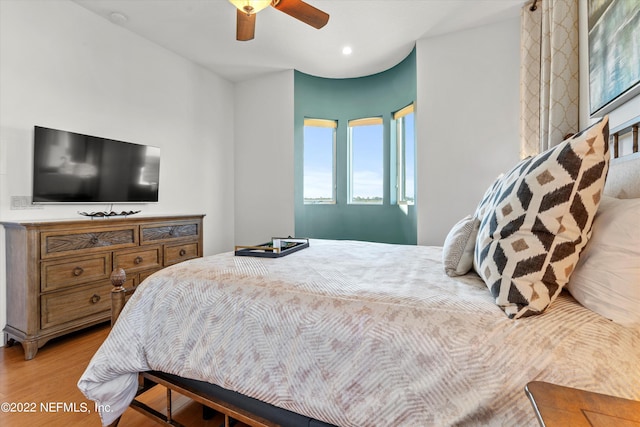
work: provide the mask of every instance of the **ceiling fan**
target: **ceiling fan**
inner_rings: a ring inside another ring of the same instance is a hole
[[[239,41],[246,41],[254,39],[255,27],[256,13],[265,8],[271,6],[278,10],[287,14],[317,29],[319,29],[326,25],[329,19],[328,14],[308,4],[301,0],[229,0],[237,9],[237,20],[236,39]]]

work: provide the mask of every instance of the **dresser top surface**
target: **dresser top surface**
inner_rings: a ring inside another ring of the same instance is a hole
[[[72,219],[68,218],[64,219],[20,220],[10,221],[0,221],[0,225],[8,228],[17,227],[22,228],[29,227],[66,226],[80,227],[87,226],[97,227],[122,224],[163,222],[202,219],[206,214],[172,214],[170,215],[141,215],[98,217],[94,218],[90,217],[84,217]]]

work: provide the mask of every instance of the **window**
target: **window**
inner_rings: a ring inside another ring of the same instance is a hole
[[[414,105],[412,104],[394,113],[393,118],[396,122],[397,172],[397,199],[399,204],[414,204],[415,200],[415,122]]]
[[[348,131],[349,159],[349,203],[356,204],[383,204],[383,176],[384,172],[383,149],[383,119],[378,117],[349,120]]]
[[[304,119],[304,133],[303,196],[305,204],[331,204],[336,202],[335,169],[335,146],[337,122],[333,120],[319,119]]]

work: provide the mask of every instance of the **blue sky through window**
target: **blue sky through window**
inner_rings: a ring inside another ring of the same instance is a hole
[[[378,203],[382,202],[384,188],[384,177],[383,124],[378,124],[351,127],[351,200],[357,203],[371,201]],[[335,128],[316,126],[304,126],[304,149],[303,196],[306,203],[312,203],[335,202],[334,182],[335,172],[334,136]],[[405,176],[404,196],[406,200],[413,201],[415,192],[415,126],[414,113],[403,116]]]
[[[415,114],[411,113],[404,117],[404,125],[405,139],[404,143],[405,149],[405,198],[412,201],[415,200]]]
[[[351,177],[352,181],[351,194],[351,200],[357,202],[363,199],[375,199],[382,203],[384,185],[383,184],[383,173],[384,169],[383,156],[383,124],[356,126],[351,128]]]
[[[334,167],[333,162],[334,156],[333,154],[334,128],[310,126],[304,126],[304,185],[303,196],[306,201],[334,201],[333,185]]]

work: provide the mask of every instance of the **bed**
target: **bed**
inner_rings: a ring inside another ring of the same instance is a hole
[[[531,270],[522,275],[522,262],[506,277],[510,260],[497,266],[505,278],[493,281],[497,269],[486,264],[501,257],[505,239],[485,245],[487,228],[493,228],[497,203],[503,215],[507,189],[515,176],[513,170],[496,181],[468,222],[453,229],[443,248],[351,241],[311,240],[308,248],[281,258],[236,257],[232,252],[192,260],[161,270],[144,281],[121,310],[111,332],[77,383],[82,392],[100,406],[103,425],[114,425],[139,392],[139,373],[146,373],[146,381],[166,385],[250,425],[339,426],[418,425],[422,426],[537,425],[535,414],[523,390],[530,381],[544,381],[640,401],[640,323],[636,323],[638,286],[638,254],[623,248],[622,266],[630,263],[635,270],[622,274],[625,293],[631,288],[632,299],[625,297],[621,308],[580,287],[582,278],[589,281],[591,262],[599,257],[598,245],[615,209],[620,200],[640,201],[640,155],[625,156],[631,160],[608,162],[609,130],[603,124],[597,132],[605,142],[606,165],[599,166],[601,187],[589,197],[592,211],[586,223],[578,220],[583,234],[571,244],[575,260],[559,290],[549,284],[547,269],[541,280],[549,294],[545,297],[535,283],[518,289],[515,277],[535,277]],[[637,228],[637,202],[631,215],[626,207],[624,229]],[[637,121],[612,131],[615,136],[635,132],[637,152]],[[507,221],[498,239],[514,236],[514,221]],[[589,130],[572,138],[590,141],[590,151],[594,142]],[[553,243],[565,253],[567,244]],[[454,258],[453,271],[444,266]],[[505,291],[498,283],[511,284]]]

